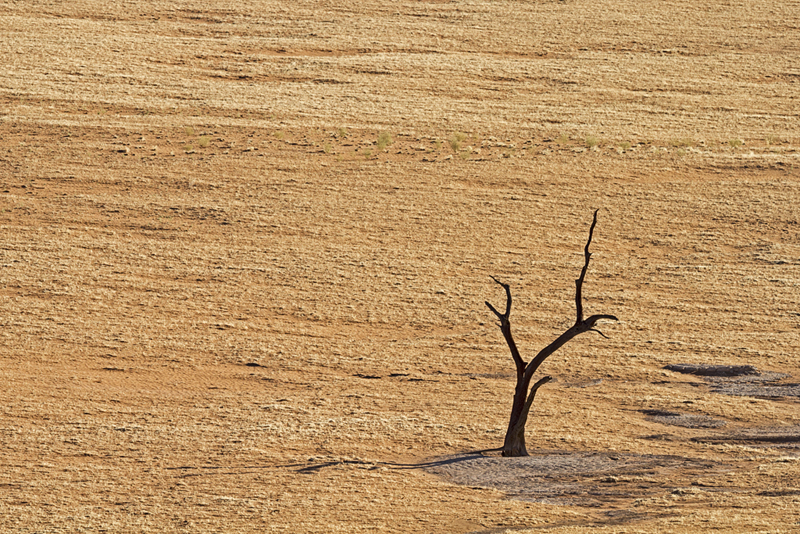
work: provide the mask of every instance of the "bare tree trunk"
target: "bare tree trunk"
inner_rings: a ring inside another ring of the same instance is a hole
[[[509,317],[512,301],[510,286],[492,277],[494,281],[505,289],[507,299],[505,313],[500,314],[487,300],[486,304],[500,321],[499,325],[515,362],[517,373],[517,380],[511,414],[502,450],[502,456],[528,456],[525,443],[525,425],[538,388],[549,381],[552,377],[546,376],[537,381],[532,387],[530,385],[533,375],[544,360],[575,336],[588,331],[594,331],[604,335],[594,328],[597,321],[603,319],[618,320],[614,315],[593,315],[586,319],[583,318],[582,287],[588,267],[591,255],[589,248],[597,221],[597,211],[595,211],[584,252],[585,262],[579,277],[576,281],[576,323],[537,354],[535,358],[526,364],[522,358],[512,337]]]

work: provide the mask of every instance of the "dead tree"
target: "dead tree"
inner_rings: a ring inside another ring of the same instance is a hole
[[[589,248],[597,221],[597,211],[595,211],[584,252],[585,262],[579,278],[575,280],[576,291],[575,298],[577,318],[575,324],[542,350],[527,365],[521,356],[512,336],[509,317],[512,303],[510,287],[493,277],[491,278],[505,289],[507,299],[505,313],[499,313],[487,300],[486,304],[500,321],[499,325],[510,350],[516,366],[517,376],[516,385],[511,415],[502,449],[502,455],[507,457],[528,456],[525,443],[525,427],[529,412],[539,387],[551,380],[550,375],[540,379],[531,387],[532,377],[544,360],[577,335],[590,331],[594,331],[605,337],[600,331],[595,329],[595,324],[602,319],[618,320],[615,316],[602,314],[583,318],[582,288],[591,255]]]

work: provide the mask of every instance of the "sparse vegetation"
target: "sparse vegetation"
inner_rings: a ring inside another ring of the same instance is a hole
[[[466,134],[459,132],[455,132],[449,137],[448,141],[453,151],[457,153],[460,152],[462,143],[466,138]]]
[[[599,139],[595,136],[591,136],[591,135],[586,137],[585,142],[585,143],[588,148],[593,148],[599,145]]]
[[[323,152],[326,154],[330,154],[332,150],[332,146],[331,143],[327,142],[323,144]]]
[[[193,127],[186,127],[185,130],[185,134],[188,136],[193,136],[195,135],[195,131]]]
[[[382,151],[394,142],[390,133],[384,131],[378,135],[376,147],[378,151]]]
[[[733,148],[737,148],[743,145],[744,141],[740,139],[736,138],[728,140],[728,144]]]
[[[275,132],[274,132],[273,136],[277,139],[279,140],[283,140],[285,138],[285,134],[284,131],[280,130]]]
[[[338,128],[336,133],[336,137],[343,139],[347,138],[348,134],[348,130],[343,127],[339,127],[341,128]]]
[[[561,133],[559,137],[555,140],[556,142],[557,143],[562,145],[569,144],[570,140],[569,136],[563,133]]]
[[[774,144],[779,141],[778,140],[777,136],[771,134],[766,136],[764,140],[766,145],[769,146]]]
[[[670,145],[676,148],[685,148],[689,147],[694,146],[694,141],[689,138],[683,138],[679,139],[673,139],[670,143]]]
[[[207,136],[201,136],[198,140],[198,145],[203,148],[204,148],[208,146],[210,142],[210,138]]]
[[[626,150],[630,149],[632,143],[625,141],[618,143],[619,148],[623,149],[621,150]]]
[[[435,141],[434,139],[434,148],[436,151],[440,150],[442,145],[442,141],[440,139],[436,139]]]

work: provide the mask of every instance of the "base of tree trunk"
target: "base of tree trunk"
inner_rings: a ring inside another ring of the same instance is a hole
[[[504,457],[525,457],[529,456],[529,455],[524,444],[508,448],[504,448],[501,454]]]

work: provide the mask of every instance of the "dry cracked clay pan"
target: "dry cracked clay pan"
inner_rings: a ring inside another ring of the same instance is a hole
[[[506,458],[473,454],[445,457],[431,463],[426,470],[451,482],[467,486],[498,489],[514,499],[554,504],[606,507],[639,498],[683,491],[699,477],[706,479],[735,469],[734,465],[723,465],[699,459],[665,455],[645,455],[609,452],[584,452],[542,451],[531,456],[518,458]],[[712,391],[723,394],[768,398],[800,397],[800,384],[786,383],[790,375],[761,371],[750,365],[739,366],[676,364],[667,366],[668,370],[701,377],[709,383]],[[800,426],[739,429],[735,431],[690,438],[695,443],[727,443],[759,447],[800,448]],[[648,419],[666,425],[695,429],[717,429],[725,426],[727,421],[700,414],[685,414],[661,410],[642,410]],[[657,439],[667,436],[656,435],[648,438]]]
[[[460,456],[442,459],[426,470],[455,483],[469,486],[498,489],[515,499],[553,504],[591,506],[603,506],[674,490],[674,476],[684,471],[706,476],[726,469],[710,462],[674,456],[583,452],[563,453],[555,451],[516,458],[505,458],[476,455]]]

